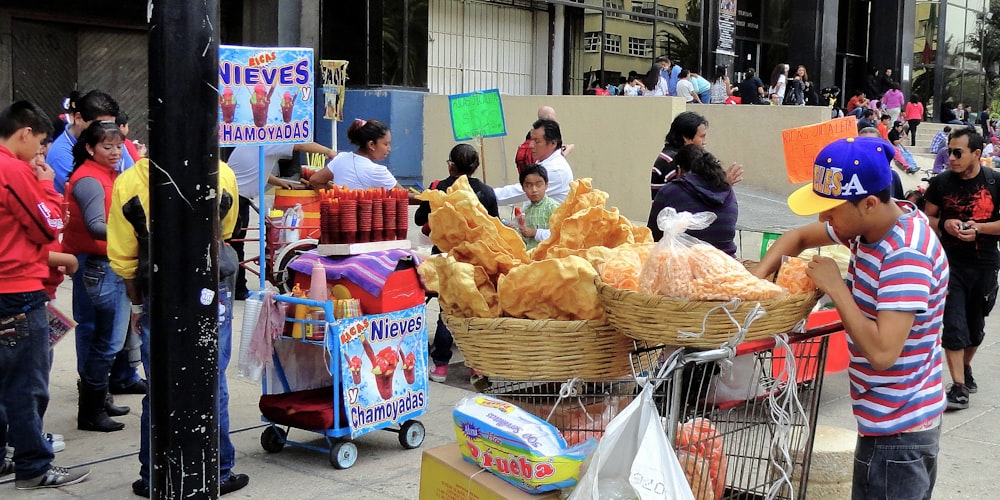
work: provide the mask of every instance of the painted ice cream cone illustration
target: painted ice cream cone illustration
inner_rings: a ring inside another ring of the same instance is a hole
[[[254,122],[255,126],[262,127],[266,124],[268,108],[270,103],[270,97],[266,90],[264,83],[257,83],[254,88],[254,92],[250,99]]]
[[[399,359],[397,351],[390,347],[383,349],[376,354],[376,362],[372,372],[375,376],[377,388],[381,397],[387,400],[391,398],[393,394],[393,378]]]
[[[357,356],[352,356],[348,361],[348,368],[352,378],[354,384],[357,385],[361,383],[361,377],[362,359]]]
[[[226,123],[232,123],[234,118],[236,103],[232,88],[227,86],[224,90],[222,95],[220,98],[220,104],[222,112],[223,121]]]
[[[285,91],[282,98],[281,105],[282,114],[282,118],[285,123],[290,123],[292,118],[293,102],[293,96],[289,91]]]
[[[415,380],[415,357],[414,353],[404,354],[401,349],[399,353],[402,360],[402,366],[404,377],[407,383],[412,385]]]

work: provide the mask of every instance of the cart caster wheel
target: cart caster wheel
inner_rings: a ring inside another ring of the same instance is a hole
[[[398,438],[401,445],[404,449],[414,449],[420,446],[424,440],[425,436],[425,428],[421,422],[414,420],[410,420],[403,423],[398,434]]]
[[[332,445],[330,452],[330,461],[333,467],[337,469],[346,469],[352,467],[356,462],[358,455],[357,447],[353,442],[347,441],[338,441]]]
[[[272,425],[267,427],[262,433],[260,441],[263,449],[270,453],[276,453],[281,451],[285,445],[286,432]]]

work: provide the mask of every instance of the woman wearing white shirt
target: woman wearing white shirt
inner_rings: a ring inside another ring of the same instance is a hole
[[[786,89],[787,74],[789,69],[788,65],[780,63],[773,69],[770,83],[771,87],[769,90],[770,94],[777,94],[778,105],[782,104],[785,95]]]
[[[357,147],[356,151],[339,153],[326,166],[311,177],[310,184],[315,188],[323,188],[330,187],[334,184],[352,189],[383,188],[402,188],[388,168],[375,162],[384,161],[391,151],[391,133],[386,125],[374,119],[370,120],[355,119],[347,131],[348,140]]]

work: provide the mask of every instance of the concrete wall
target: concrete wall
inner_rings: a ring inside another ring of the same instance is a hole
[[[624,215],[636,221],[646,221],[650,207],[649,180],[651,165],[662,148],[665,135],[674,116],[687,109],[703,114],[709,121],[708,148],[727,165],[733,161],[743,163],[746,171],[744,183],[780,194],[790,194],[794,186],[788,184],[785,174],[780,130],[820,122],[829,118],[829,109],[817,107],[795,107],[692,105],[686,108],[682,100],[675,98],[602,98],[590,96],[502,96],[508,136],[483,140],[486,183],[494,187],[517,182],[514,155],[536,117],[537,108],[544,103],[553,106],[557,112],[564,142],[575,144],[576,148],[568,158],[577,178],[591,177],[595,187],[610,193],[609,206],[617,206]],[[456,144],[451,131],[447,96],[427,95],[424,102],[424,128],[423,171],[425,187],[433,180],[447,176],[445,161],[451,148]]]

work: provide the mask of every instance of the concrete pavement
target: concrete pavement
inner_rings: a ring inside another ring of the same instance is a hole
[[[234,359],[229,369],[232,436],[237,453],[235,471],[251,475],[250,485],[226,498],[294,498],[417,499],[422,450],[455,441],[450,410],[457,401],[470,393],[466,390],[432,382],[430,386],[430,411],[420,419],[428,431],[422,448],[403,451],[394,433],[377,432],[358,438],[358,462],[348,470],[334,470],[325,453],[291,447],[273,455],[262,450],[260,443],[262,426],[257,405],[261,385],[239,377]],[[51,400],[45,422],[45,431],[65,434],[67,449],[57,454],[55,464],[63,466],[90,465],[92,472],[86,482],[64,488],[26,492],[15,491],[10,476],[0,483],[0,498],[42,498],[135,499],[129,484],[138,478],[138,449],[140,396],[117,396],[117,403],[132,406],[132,414],[118,419],[126,423],[124,431],[107,434],[76,431],[76,382],[74,341],[69,335],[57,347],[50,388]],[[973,364],[980,390],[972,396],[970,409],[945,415],[935,499],[986,498],[992,496],[994,474],[1000,459],[1000,419],[998,415],[1000,358],[996,334],[1000,320],[988,319],[986,340]],[[741,224],[755,228],[791,227],[813,219],[791,216],[783,200],[767,193],[740,188]],[[854,429],[846,372],[825,377],[818,424]],[[747,231],[743,245],[749,259],[759,248],[759,236]],[[71,308],[69,280],[60,287],[57,304],[69,312]],[[320,435],[292,429],[291,440],[309,440]],[[242,302],[235,309],[237,330],[241,324]],[[431,304],[427,325],[434,325],[435,303]],[[234,333],[234,354],[239,352],[239,332]],[[904,175],[904,182],[915,183],[915,179]],[[322,438],[311,442],[324,447]]]

